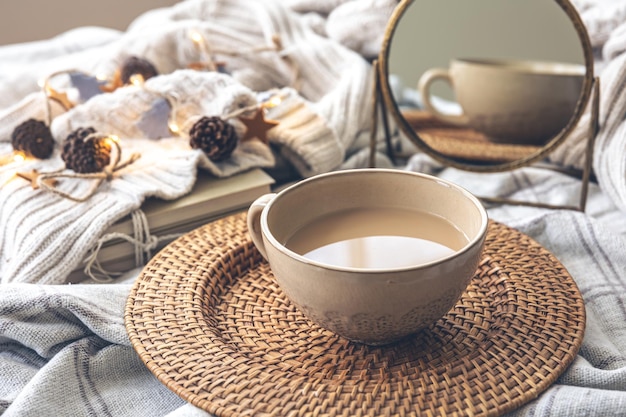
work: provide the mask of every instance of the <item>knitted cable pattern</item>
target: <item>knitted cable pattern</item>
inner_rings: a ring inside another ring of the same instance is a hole
[[[253,167],[268,167],[274,164],[274,155],[268,146],[255,139],[239,144],[229,159],[219,162],[211,161],[202,151],[191,149],[186,136],[194,121],[203,116],[228,114],[243,106],[260,104],[258,93],[276,91],[284,98],[282,103],[269,109],[267,117],[280,123],[267,133],[272,147],[304,177],[339,168],[347,155],[362,155],[356,152],[371,123],[373,77],[370,64],[356,52],[314,31],[300,16],[278,1],[228,0],[187,0],[167,9],[144,14],[124,33],[101,44],[92,41],[89,48],[76,48],[75,53],[56,55],[33,66],[26,65],[20,75],[20,87],[11,91],[13,103],[0,114],[10,118],[12,125],[5,131],[0,131],[0,148],[4,151],[13,127],[21,121],[36,114],[46,114],[41,105],[45,101],[36,81],[52,73],[74,70],[89,74],[111,76],[129,56],[139,56],[151,62],[160,73],[139,86],[128,85],[109,93],[97,95],[59,115],[57,107],[53,108],[51,130],[56,141],[60,142],[79,127],[93,126],[96,131],[120,136],[124,155],[138,153],[142,156],[111,181],[103,182],[89,199],[80,203],[61,197],[61,193],[80,196],[88,194],[92,188],[88,180],[62,179],[55,187],[59,195],[32,189],[31,184],[14,176],[14,163],[0,168],[0,274],[3,282],[63,283],[70,272],[78,268],[88,252],[111,224],[140,207],[146,196],[174,199],[190,191],[198,167],[222,178]],[[137,122],[153,108],[156,100],[167,100],[172,110],[170,115],[181,129],[180,135],[150,140]],[[47,162],[27,161],[19,169],[47,172],[63,168],[58,149]],[[207,58],[222,61],[228,74],[189,70],[189,66]],[[192,33],[198,33],[205,41],[212,57],[192,40]],[[244,128],[236,117],[229,121],[240,134]],[[6,77],[0,80],[0,87],[10,90],[12,86]],[[53,51],[65,50],[65,45],[57,45]],[[56,88],[64,89],[63,81],[59,79]]]

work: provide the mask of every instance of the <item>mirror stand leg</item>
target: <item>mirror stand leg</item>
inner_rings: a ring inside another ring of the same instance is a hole
[[[599,130],[599,106],[600,84],[600,78],[595,76],[592,89],[593,90],[591,113],[591,119],[589,129],[589,136],[586,149],[585,162],[582,179],[580,202],[580,211],[584,212],[586,208],[586,204],[588,195],[588,188],[592,170],[593,158],[596,137]]]
[[[372,64],[372,68],[374,80],[373,91],[373,108],[372,112],[373,116],[370,139],[370,167],[375,167],[375,157],[377,144],[378,122],[378,118],[380,114],[383,127],[387,154],[393,165],[396,165],[396,160],[392,144],[388,118],[386,109],[382,95],[380,65],[378,60],[374,60]]]
[[[372,122],[370,136],[370,143],[369,168],[375,168],[376,162],[377,133],[378,125],[379,93],[378,95],[379,88],[378,61],[375,59],[372,65],[373,73],[372,104]]]
[[[392,141],[389,125],[388,115],[385,103],[382,94],[380,79],[381,78],[377,77],[378,80],[377,85],[377,94],[381,109],[381,118],[383,126],[387,154],[391,161],[394,166],[398,163],[397,162],[394,151]],[[376,72],[379,73],[378,69]]]

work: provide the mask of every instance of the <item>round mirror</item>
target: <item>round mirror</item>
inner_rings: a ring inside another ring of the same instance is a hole
[[[448,165],[472,171],[497,171],[511,169],[532,163],[544,157],[567,138],[580,119],[590,97],[594,78],[592,48],[585,28],[576,10],[568,0],[403,0],[397,7],[388,24],[380,55],[381,87],[384,104],[405,134],[423,151]]]

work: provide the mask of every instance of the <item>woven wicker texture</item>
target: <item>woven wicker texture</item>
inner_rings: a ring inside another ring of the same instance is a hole
[[[458,161],[469,162],[502,163],[515,161],[529,156],[539,151],[540,147],[536,146],[496,143],[488,140],[486,136],[472,129],[452,126],[437,119],[429,113],[422,111],[408,111],[403,113],[408,122],[412,125],[418,135],[427,145],[450,158]]]
[[[132,344],[153,375],[180,397],[217,416],[373,416],[498,415],[518,407],[536,397],[557,379],[577,354],[584,333],[585,309],[579,290],[565,269],[548,251],[522,233],[498,223],[490,223],[484,257],[473,280],[457,305],[443,318],[425,331],[389,346],[373,347],[349,342],[313,324],[294,308],[276,285],[267,263],[263,260],[248,238],[244,212],[203,226],[167,245],[142,271],[128,298],[124,320]]]

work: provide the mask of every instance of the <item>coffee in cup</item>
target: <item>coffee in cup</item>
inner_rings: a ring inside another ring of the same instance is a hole
[[[389,343],[416,332],[432,324],[446,314],[458,300],[475,272],[481,255],[487,228],[487,213],[477,198],[457,185],[428,175],[398,170],[375,169],[340,171],[319,175],[299,182],[276,194],[268,194],[256,200],[248,210],[248,227],[254,244],[268,261],[279,286],[291,302],[313,322],[350,340],[371,344]]]
[[[390,207],[373,207],[371,208],[356,208],[326,215],[312,221],[293,234],[284,244],[287,248],[311,260],[327,265],[354,268],[402,268],[438,260],[451,255],[468,243],[466,236],[447,220],[432,214],[415,210]]]
[[[543,145],[556,136],[565,128],[574,115],[585,77],[585,69],[584,65],[538,61],[471,59],[456,59],[451,61],[449,68],[434,68],[427,71],[419,78],[418,87],[425,108],[440,120],[453,125],[468,127],[480,132],[493,142],[533,145]],[[445,114],[439,111],[432,103],[430,87],[437,80],[443,80],[450,84],[462,111],[461,115]]]

